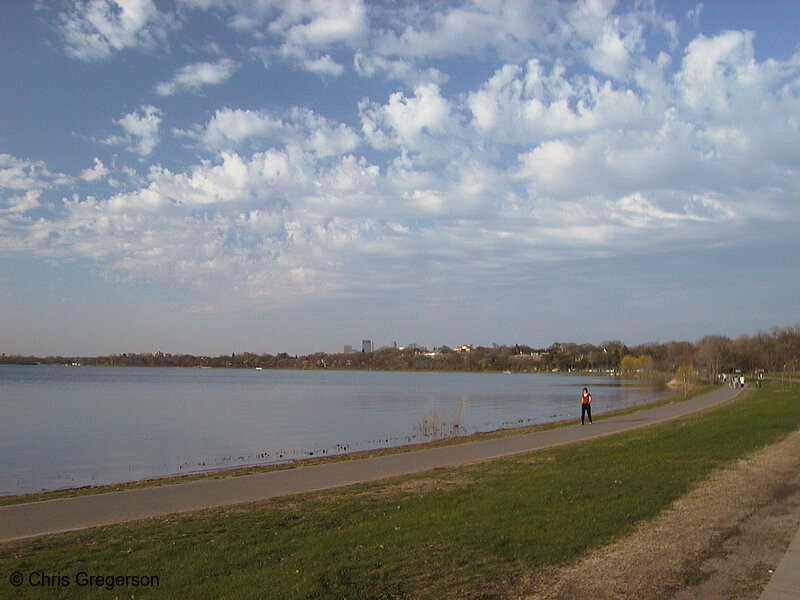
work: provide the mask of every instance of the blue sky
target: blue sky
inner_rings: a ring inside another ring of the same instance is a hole
[[[736,336],[800,322],[798,191],[800,187],[800,2],[780,2],[404,2],[212,0],[95,0],[84,2],[1,2],[0,11],[0,353],[89,354],[153,351],[202,353],[335,351],[368,338],[378,344],[524,343],[697,340],[709,333]]]

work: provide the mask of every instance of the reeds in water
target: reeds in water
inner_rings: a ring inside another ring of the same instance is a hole
[[[463,409],[460,405],[452,408],[449,418],[442,417],[435,408],[430,408],[425,415],[418,420],[415,428],[418,435],[425,439],[442,439],[450,437],[456,437],[465,433],[462,424]]]

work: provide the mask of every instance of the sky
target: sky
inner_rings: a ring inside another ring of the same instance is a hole
[[[708,334],[737,336],[800,323],[800,2],[548,1],[407,2],[212,0],[109,0],[0,2],[0,353],[87,355],[156,351],[199,354],[336,352],[369,338],[377,345],[523,344],[696,341]]]

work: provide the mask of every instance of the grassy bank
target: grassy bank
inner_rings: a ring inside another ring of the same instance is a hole
[[[29,598],[135,597],[140,598],[505,598],[519,593],[523,575],[535,568],[572,561],[586,551],[626,534],[638,521],[655,515],[716,468],[778,440],[800,426],[800,389],[783,390],[771,383],[717,409],[681,421],[580,444],[470,466],[326,492],[286,498],[233,509],[207,511],[0,547],[0,597]],[[118,587],[111,593],[103,587],[79,586],[75,578],[80,571],[93,575],[156,575],[159,587]],[[64,576],[70,585],[30,586],[30,573]],[[15,571],[23,575],[23,585],[13,588],[9,579]]]

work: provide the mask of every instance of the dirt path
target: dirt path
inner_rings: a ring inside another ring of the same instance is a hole
[[[615,600],[635,598],[641,600],[756,600],[798,529],[800,525],[800,430],[783,441],[716,473],[706,482],[679,500],[669,509],[654,519],[641,524],[631,535],[616,543],[592,553],[575,565],[546,573],[538,573],[529,585],[538,591],[527,600],[566,600],[570,599]]]

